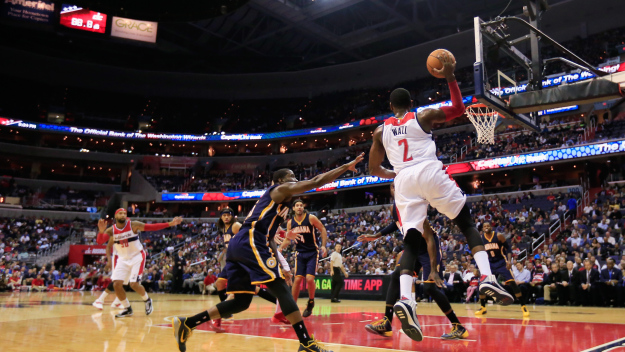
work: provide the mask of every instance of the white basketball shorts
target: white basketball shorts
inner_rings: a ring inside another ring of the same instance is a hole
[[[427,208],[429,204],[443,214],[452,219],[456,218],[466,202],[466,196],[458,186],[443,169],[443,165],[439,160],[430,162],[424,162],[401,170],[395,179],[395,201],[399,214],[402,233],[405,235],[409,229],[415,228],[423,234],[424,228],[423,224],[427,216]]]
[[[111,279],[114,281],[123,281],[125,285],[131,282],[140,282],[144,270],[146,259],[146,255],[145,251],[141,251],[129,259],[124,259],[117,256],[114,257],[113,272]]]

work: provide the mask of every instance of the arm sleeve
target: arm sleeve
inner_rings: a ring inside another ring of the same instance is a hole
[[[109,240],[109,235],[105,233],[98,233],[97,235],[96,242],[100,245],[104,244],[105,243]]]
[[[290,268],[287,262],[283,256],[278,250],[277,252],[277,257],[281,265],[285,272],[286,271],[290,271]]]
[[[452,106],[444,106],[440,108],[446,115],[446,121],[452,120],[463,115],[465,111],[465,107],[463,103],[461,93],[458,85],[456,80],[448,83],[450,91]]]
[[[397,224],[394,222],[392,222],[392,223],[380,231],[381,234],[385,236],[393,232],[398,230]]]
[[[164,229],[169,227],[169,223],[158,223],[154,224],[145,224],[144,227],[144,231],[156,231]]]

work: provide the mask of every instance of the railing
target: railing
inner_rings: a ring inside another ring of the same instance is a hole
[[[449,161],[450,159],[450,163],[454,163],[457,162],[457,154],[455,153],[450,157]]]
[[[467,154],[468,149],[466,145],[463,145],[460,150],[460,157],[462,158],[463,156]]]

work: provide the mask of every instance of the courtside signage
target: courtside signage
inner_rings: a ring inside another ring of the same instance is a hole
[[[114,16],[111,25],[111,36],[134,40],[155,43],[156,41],[158,23],[156,22],[145,21],[132,19],[119,17]]]
[[[50,1],[39,1],[17,0],[2,0],[3,5],[0,14],[4,17],[24,21],[47,24],[52,24],[55,13],[55,4]]]

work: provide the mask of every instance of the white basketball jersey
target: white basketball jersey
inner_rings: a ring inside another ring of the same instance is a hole
[[[436,154],[436,145],[432,138],[431,133],[427,133],[422,129],[414,112],[410,112],[405,114],[403,118],[399,119],[392,117],[386,120],[383,129],[382,141],[388,158],[396,173],[398,173],[403,169],[427,161],[438,161]]]
[[[118,229],[117,224],[113,225],[114,246],[114,250],[117,255],[122,259],[129,259],[133,257],[142,251],[143,247],[139,239],[139,236],[133,232],[131,225],[131,221],[127,220],[125,225],[122,229]]]

